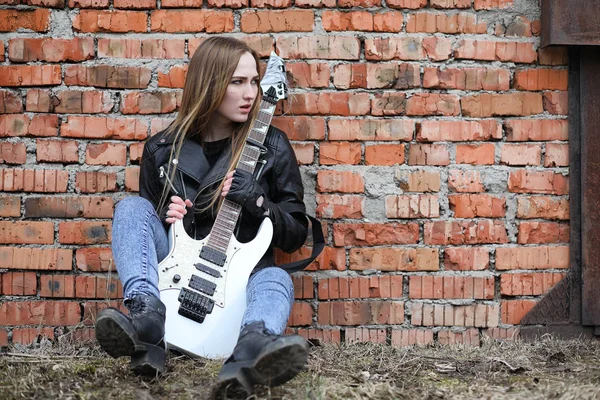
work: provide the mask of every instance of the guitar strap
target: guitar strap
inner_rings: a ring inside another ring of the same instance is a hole
[[[300,271],[304,269],[309,265],[317,258],[324,248],[325,243],[321,223],[315,218],[307,214],[304,215],[309,219],[311,225],[313,246],[312,247],[312,253],[308,258],[301,260],[281,265],[278,266],[290,273]]]

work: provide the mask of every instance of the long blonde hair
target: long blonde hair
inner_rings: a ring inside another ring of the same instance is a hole
[[[182,96],[182,100],[177,117],[164,132],[169,135],[174,135],[174,143],[172,147],[169,162],[170,168],[174,159],[178,159],[184,140],[189,138],[204,142],[206,138],[208,125],[211,117],[221,104],[225,96],[227,88],[240,60],[241,56],[246,53],[251,53],[256,62],[257,71],[260,71],[258,54],[245,43],[234,38],[220,37],[210,37],[202,42],[195,52],[190,61]],[[245,143],[245,138],[255,119],[259,109],[262,92],[259,85],[258,95],[252,106],[248,119],[242,123],[234,123],[231,148],[231,158],[228,171],[232,170],[236,166]],[[222,201],[220,195],[223,184],[223,181],[212,195],[210,203],[205,207],[195,212],[201,212],[214,207],[216,203]],[[169,193],[168,185],[164,186],[159,205],[160,209],[165,203]],[[170,178],[173,182],[176,169],[171,167]]]

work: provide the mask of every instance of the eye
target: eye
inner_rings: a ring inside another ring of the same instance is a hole
[[[242,81],[240,80],[234,80],[230,83],[237,85],[242,83]]]

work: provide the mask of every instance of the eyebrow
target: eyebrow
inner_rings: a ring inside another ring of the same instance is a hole
[[[246,79],[246,77],[244,76],[232,76],[232,79]],[[256,76],[252,77],[252,79],[261,77],[258,75],[254,75]]]

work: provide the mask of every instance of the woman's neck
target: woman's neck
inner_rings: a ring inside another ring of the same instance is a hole
[[[234,128],[233,122],[219,115],[214,115],[209,122],[204,136],[203,140],[207,142],[212,142],[224,139],[232,136]]]

